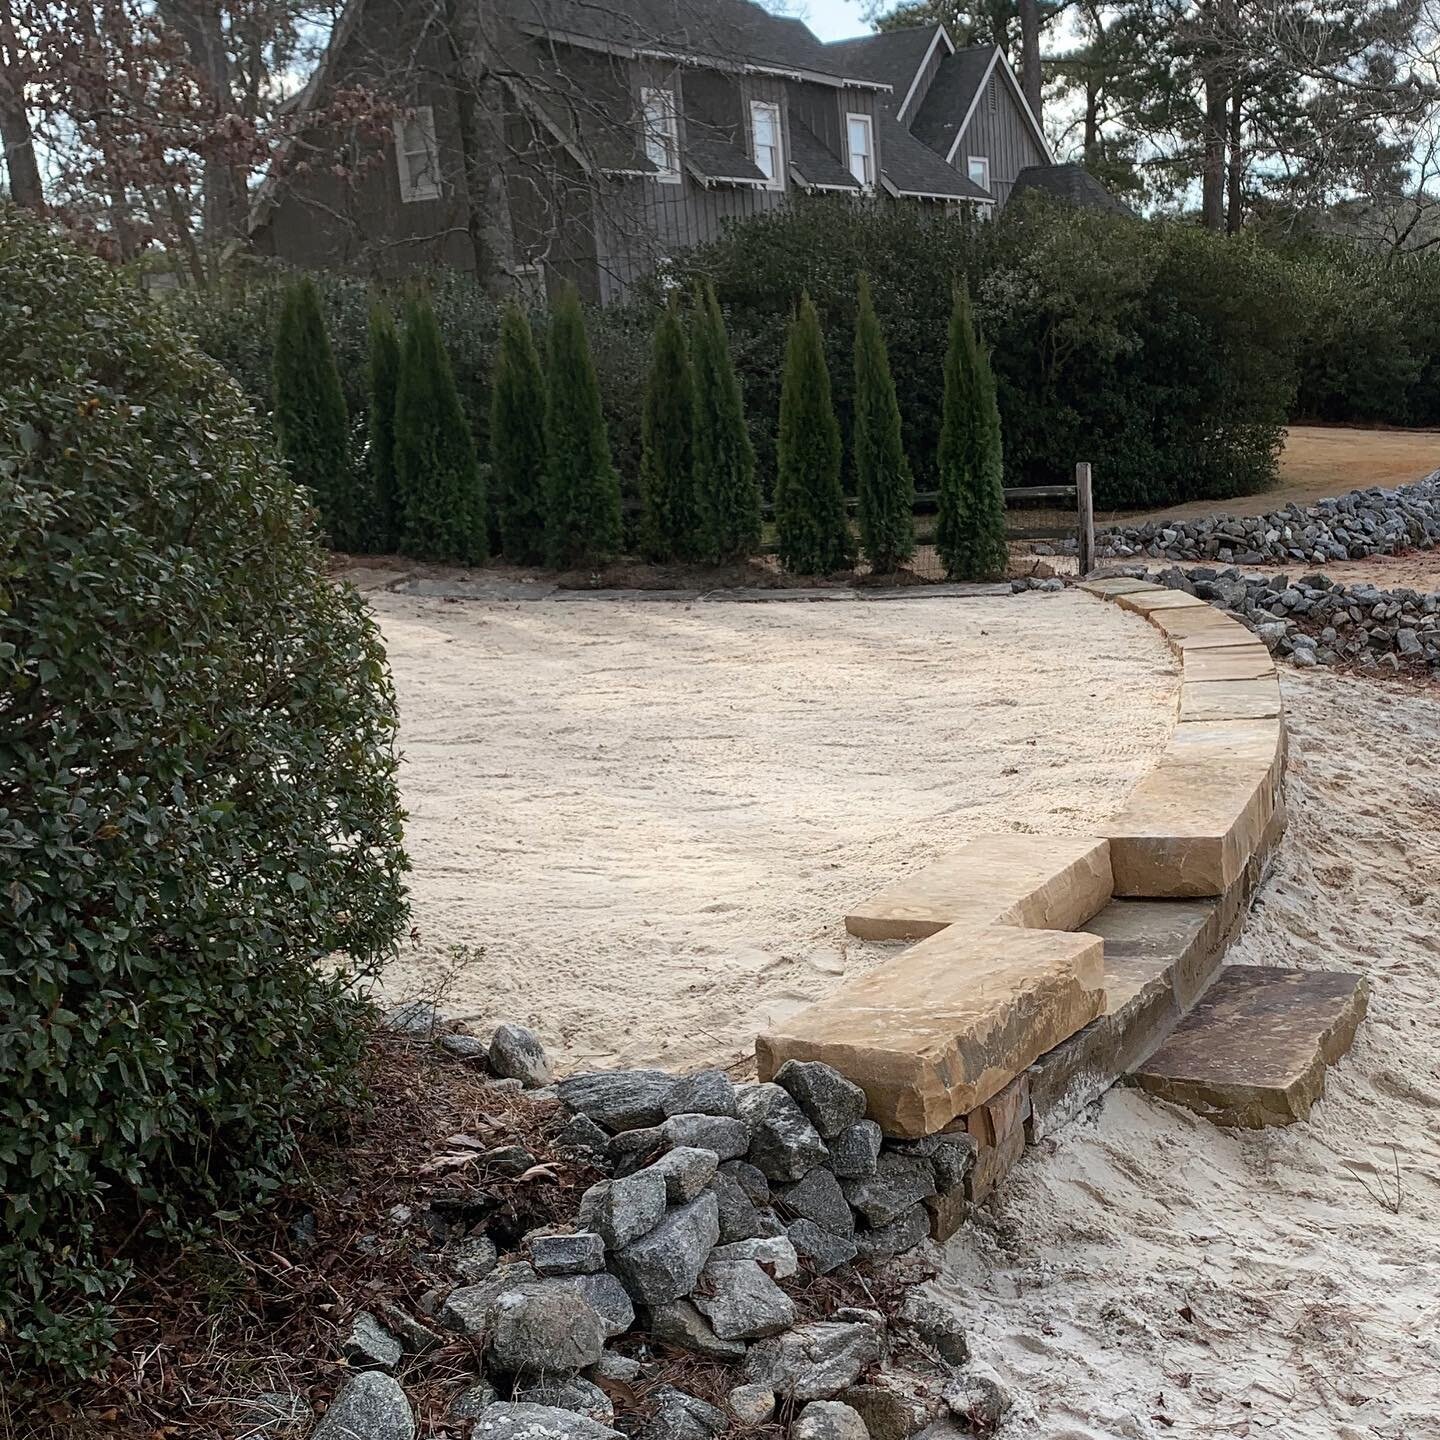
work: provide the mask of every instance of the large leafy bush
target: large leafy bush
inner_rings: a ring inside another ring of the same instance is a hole
[[[309,511],[235,384],[174,334],[163,315],[99,263],[61,245],[35,220],[0,209],[0,609],[0,837],[5,899],[0,924],[0,1339],[0,1367],[41,1360],[80,1370],[94,1363],[107,1338],[105,1300],[119,1274],[105,1256],[112,1233],[175,1233],[262,1200],[285,1181],[304,1125],[341,1114],[356,1099],[362,1027],[346,973],[378,964],[404,931],[403,857],[394,758],[395,708],[380,641],[355,594],[328,584]]]

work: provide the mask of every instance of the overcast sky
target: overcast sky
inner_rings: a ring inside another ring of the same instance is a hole
[[[805,0],[795,7],[782,7],[791,13],[798,14],[823,42],[847,38],[869,32],[871,28],[862,18],[861,6],[858,0]]]

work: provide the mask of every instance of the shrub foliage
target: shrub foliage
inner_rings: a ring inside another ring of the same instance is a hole
[[[544,420],[546,397],[544,373],[526,314],[516,303],[506,308],[494,371],[490,418],[492,473],[502,552],[507,560],[520,564],[537,565],[544,560],[546,460]]]
[[[393,950],[405,927],[392,693],[379,638],[354,593],[328,583],[307,508],[237,386],[171,331],[163,314],[99,262],[67,249],[23,213],[0,209],[0,312],[9,344],[0,382],[0,836],[7,906],[0,927],[0,1366],[43,1361],[81,1371],[95,1364],[108,1336],[105,1304],[119,1273],[105,1258],[107,1239],[134,1228],[169,1234],[263,1200],[287,1177],[301,1126],[340,1114],[357,1098],[358,1008],[327,959],[343,951],[349,968],[374,966]]]
[[[410,305],[396,393],[395,460],[400,516],[399,549],[405,554],[425,559],[477,564],[485,560],[487,535],[485,498],[471,430],[462,410],[449,360],[430,302],[423,299]]]
[[[613,466],[596,373],[589,348],[580,300],[573,287],[567,287],[555,306],[550,325],[545,426],[547,466],[547,559],[552,566],[567,568],[600,564],[619,554],[622,543],[620,480]]]
[[[808,293],[803,295],[789,330],[781,397],[774,508],[779,557],[786,570],[825,575],[852,565],[854,557],[841,484],[841,439],[831,400],[830,384],[818,316]]]
[[[872,301],[868,280],[862,273],[858,286],[858,307],[854,344],[854,406],[853,453],[861,550],[875,572],[891,573],[914,553],[914,481],[903,447],[901,419],[884,338]]]
[[[692,354],[695,381],[694,450],[695,487],[704,522],[705,546],[709,558],[724,562],[743,560],[759,548],[762,525],[762,496],[756,476],[755,454],[746,425],[740,386],[733,363],[724,319],[713,287],[707,284],[697,293],[692,333]]]
[[[955,287],[944,376],[944,402],[939,450],[939,492],[936,546],[949,580],[987,580],[1003,574],[1008,560],[1005,536],[1001,426],[988,354],[975,333],[966,284],[962,280]]]
[[[356,493],[348,461],[349,423],[337,367],[329,342],[315,285],[307,276],[290,284],[281,310],[273,349],[274,416],[276,433],[293,478],[309,492],[334,547],[345,550],[362,548],[369,517],[362,497]]]
[[[371,549],[383,553],[393,550],[398,543],[400,523],[398,484],[395,467],[395,417],[401,355],[399,339],[388,306],[378,301],[371,308],[369,320],[368,417],[370,474],[374,508],[369,537]]]
[[[696,493],[692,438],[694,422],[694,385],[688,345],[677,298],[672,296],[657,324],[642,417],[641,489],[642,509],[639,544],[643,554],[654,560],[694,559],[703,554],[703,537]]]

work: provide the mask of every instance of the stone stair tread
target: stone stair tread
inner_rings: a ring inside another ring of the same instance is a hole
[[[1041,1055],[1092,1021],[1105,1008],[1103,942],[1091,934],[1003,927],[974,931],[954,926],[908,948],[893,959],[850,980],[830,996],[783,1022],[778,1030],[756,1039],[760,1079],[770,1079],[787,1059],[818,1060],[829,1064],[866,1091],[869,1116],[889,1135],[909,1138],[932,1134],[993,1097]]]
[[[983,836],[878,892],[845,917],[850,934],[866,940],[919,940],[953,924],[963,924],[973,929],[994,924],[1051,930],[1076,929],[1108,902],[1113,889],[1108,844],[1094,837],[1063,837],[1020,833]]]
[[[1323,1091],[1326,1069],[1348,1052],[1367,1005],[1369,987],[1364,977],[1353,973],[1232,965],[1221,970],[1212,986],[1157,1050],[1132,1073],[1131,1081],[1147,1092],[1190,1109],[1220,1125],[1253,1128],[1303,1121]]]

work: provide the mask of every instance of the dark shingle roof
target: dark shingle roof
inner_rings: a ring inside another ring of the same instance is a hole
[[[739,146],[719,136],[692,133],[688,136],[684,151],[684,162],[699,179],[708,182],[719,182],[764,184],[767,176]]]
[[[789,117],[790,153],[791,165],[804,186],[856,191],[860,188],[847,167],[791,109]]]
[[[910,128],[918,138],[942,156],[947,155],[974,100],[995,52],[993,46],[976,46],[958,50],[943,59],[923,100],[913,115]]]
[[[897,107],[904,98],[934,39],[937,27],[931,25],[884,32],[826,44],[825,50],[835,58],[833,62],[852,73],[891,87]]]
[[[499,0],[503,13],[523,29],[559,38],[572,37],[622,51],[663,53],[823,77],[834,81],[867,79],[850,74],[800,20],[774,15],[748,0],[622,0],[613,6],[593,0]]]
[[[882,177],[901,194],[971,200],[990,201],[993,197],[952,166],[893,119],[888,110],[882,109],[879,116],[880,150]]]
[[[1011,193],[1012,201],[1027,192],[1039,192],[1053,196],[1079,208],[1097,209],[1116,213],[1133,214],[1129,207],[1115,197],[1094,177],[1079,164],[1069,163],[1025,167],[1018,175]]]

